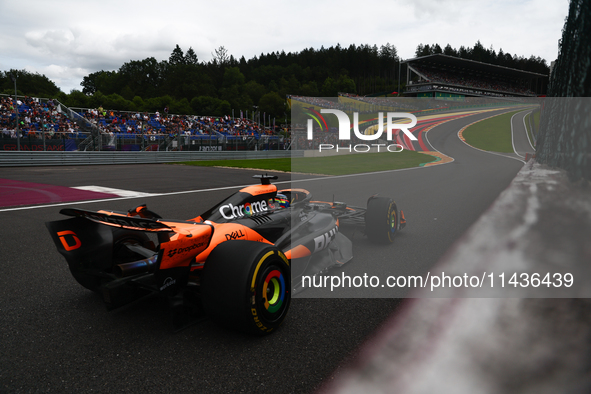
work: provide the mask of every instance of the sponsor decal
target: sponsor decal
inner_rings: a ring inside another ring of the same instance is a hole
[[[223,150],[221,145],[217,146],[218,145],[214,145],[212,146],[201,146],[199,147],[199,151],[221,151]]]
[[[335,226],[334,228],[327,232],[322,235],[315,237],[314,240],[315,248],[314,253],[315,253],[324,249],[327,248],[331,241],[334,239],[338,232],[338,226]]]
[[[226,234],[225,233],[226,240],[234,240],[242,238],[246,237],[245,236],[245,235],[240,228],[239,230],[231,232],[232,233]]]
[[[179,254],[184,254],[190,251],[198,248],[206,244],[202,242],[201,243],[197,243],[185,248],[178,248],[170,249],[167,254],[169,258],[171,258],[175,255]]]
[[[160,287],[160,291],[162,291],[167,288],[175,284],[176,283],[176,279],[172,279],[171,277],[167,277],[163,283],[164,284]]]
[[[231,204],[222,205],[219,209],[220,214],[226,219],[232,219],[239,218],[245,216],[250,216],[254,214],[264,212],[268,210],[267,202],[264,200],[247,203],[237,206]]]
[[[268,328],[264,326],[264,325],[259,319],[257,313],[256,308],[251,308],[251,312],[254,318],[255,325],[260,329],[264,331],[267,330],[268,330]],[[254,295],[253,298],[253,302],[252,302],[254,305]]]
[[[73,231],[62,231],[57,233],[58,236],[63,246],[66,251],[71,251],[77,249],[81,246],[81,241]],[[73,239],[74,243],[73,245],[68,244],[65,237],[67,235],[71,235],[72,239]]]
[[[20,151],[64,151],[66,150],[62,142],[46,141],[44,147],[43,143],[32,143],[26,140],[21,139],[20,146]],[[2,146],[3,150],[7,150],[16,151],[18,148],[18,144],[8,143]]]

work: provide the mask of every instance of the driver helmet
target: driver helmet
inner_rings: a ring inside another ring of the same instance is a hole
[[[286,208],[290,206],[290,203],[287,197],[283,194],[277,194],[274,199],[275,203],[281,208]]]

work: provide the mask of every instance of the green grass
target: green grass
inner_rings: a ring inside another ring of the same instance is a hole
[[[200,161],[190,161],[174,163],[175,164],[190,165],[195,166],[218,167],[252,168],[267,170],[271,171],[275,170],[276,171],[291,172],[291,158],[278,158],[276,159],[255,159],[233,160],[222,160]]]
[[[467,143],[477,148],[488,151],[507,153],[514,153],[511,135],[511,117],[516,113],[522,111],[521,110],[511,112],[488,119],[484,120],[473,125],[464,130],[463,135]]]
[[[339,155],[324,157],[265,159],[232,160],[198,161],[182,162],[177,164],[200,166],[217,166],[241,168],[253,168],[266,170],[331,175],[342,175],[381,171],[417,167],[425,163],[436,161],[434,157],[407,150],[396,153],[387,152],[381,153],[364,153]]]
[[[533,144],[533,136],[532,131],[530,127],[530,113],[529,113],[525,115],[524,121],[525,125],[527,134],[529,139]]]
[[[532,131],[536,136],[536,138],[539,131],[540,123],[540,109],[536,110],[531,114],[533,115],[532,119],[533,127],[533,131]]]

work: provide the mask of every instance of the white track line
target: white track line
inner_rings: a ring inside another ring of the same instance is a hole
[[[149,193],[126,190],[93,185],[91,186],[85,186],[71,187],[71,188],[79,190],[89,191],[117,195],[121,197],[148,197],[153,195],[153,193]]]
[[[430,142],[428,138],[428,133],[432,130],[428,130],[428,131],[423,133],[423,135],[426,141],[432,149],[440,154],[445,156],[451,158],[451,161],[444,163],[437,164],[437,165],[441,165],[448,164],[455,161],[455,158],[441,152],[435,148],[434,147]],[[436,125],[434,128],[437,127]]]
[[[523,160],[516,157],[510,156],[509,156],[505,154],[489,151],[483,150],[475,147],[460,139],[462,142],[471,148],[477,150],[494,155],[511,159],[520,161],[521,162],[525,164],[526,162]]]
[[[510,121],[511,131],[511,135],[512,147],[514,151],[515,154],[520,157],[525,158],[525,157],[521,155],[516,151],[514,143],[514,137],[513,122],[513,118],[517,115],[522,113],[524,111],[517,113],[516,113],[512,116]],[[526,131],[527,133],[527,128]]]
[[[116,201],[127,200],[137,198],[144,198],[168,196],[216,191],[237,189],[252,186],[252,184],[248,184],[244,185],[241,185],[213,188],[164,193],[145,193],[145,196],[130,196],[114,198],[68,202],[42,205],[15,207],[3,209],[0,209],[0,212],[7,212],[25,210],[66,206],[86,204],[100,202]],[[274,184],[278,184],[304,182],[322,180],[333,179],[371,175],[410,170],[422,169],[425,167],[414,167],[410,168],[389,170],[366,173],[353,174],[336,176],[328,176],[315,178],[296,180],[274,182]]]
[[[526,114],[525,115],[523,118],[524,127],[526,131],[526,135],[528,139],[528,141],[531,147],[534,152],[536,151],[534,146],[530,137],[530,132],[529,134],[528,128],[525,122],[525,121],[526,116],[530,115],[531,118],[533,111],[532,109],[531,111]],[[533,128],[531,131],[532,139],[533,137]]]

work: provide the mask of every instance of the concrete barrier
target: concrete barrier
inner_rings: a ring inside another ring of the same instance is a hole
[[[434,298],[428,289],[418,290],[412,299],[407,299],[397,314],[361,350],[357,364],[342,369],[322,391],[334,393],[507,393],[520,392],[524,393],[591,392],[591,378],[588,373],[591,350],[591,300],[587,298],[527,298],[539,296],[532,286],[525,286],[510,299],[499,293],[493,298],[481,298],[480,289],[460,288],[448,294],[449,298]],[[580,297],[587,297],[586,289],[591,277],[587,272],[591,266],[591,187],[586,181],[570,182],[565,171],[548,168],[531,160],[523,168],[509,187],[435,268],[450,274],[470,271],[493,270],[500,267],[518,272],[546,272],[565,269],[577,273],[573,279],[582,284]],[[560,297],[562,293],[554,286],[541,296]]]

